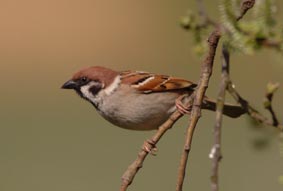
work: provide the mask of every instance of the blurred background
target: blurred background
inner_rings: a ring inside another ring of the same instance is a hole
[[[201,58],[193,52],[193,39],[191,34],[183,30],[179,25],[180,19],[188,9],[196,10],[195,1],[191,0],[145,0],[141,1],[121,0],[83,0],[79,1],[71,0],[2,0],[0,4],[0,75],[1,96],[0,103],[0,191],[7,191],[69,191],[118,190],[121,176],[126,168],[135,158],[144,140],[151,136],[154,132],[140,132],[121,129],[114,126],[102,119],[91,105],[81,99],[73,92],[60,89],[61,85],[78,69],[93,65],[99,65],[119,70],[141,70],[181,77],[194,81],[199,79]],[[244,116],[238,119],[224,118],[223,137],[223,157],[220,168],[220,178],[221,190],[237,191],[236,190],[278,191],[283,189],[283,142],[276,130],[252,124],[248,118]],[[239,53],[231,55],[231,76],[239,92],[254,106],[267,115],[262,106],[266,84],[270,81],[283,83],[283,57],[273,50],[263,50],[250,57]],[[130,189],[131,191],[152,190],[174,190],[177,177],[177,171],[184,141],[184,134],[188,120],[185,116],[163,138],[158,145],[158,155],[148,157]],[[184,190],[210,190],[211,161],[208,156],[213,141],[212,136],[215,114],[205,110],[194,134],[193,147],[189,157],[188,175],[185,180]],[[207,93],[209,97],[216,98],[220,79],[220,54],[217,53],[213,76]],[[274,96],[274,107],[282,123],[283,115],[283,86]],[[206,0],[205,4],[210,15],[214,18],[219,19],[218,3]],[[283,1],[277,1],[277,17],[282,20]]]

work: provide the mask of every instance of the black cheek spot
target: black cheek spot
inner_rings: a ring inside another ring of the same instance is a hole
[[[93,95],[95,95],[102,89],[102,85],[99,83],[100,84],[96,84],[90,87],[89,90]]]

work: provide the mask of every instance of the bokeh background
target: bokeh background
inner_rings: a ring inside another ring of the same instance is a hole
[[[69,191],[118,190],[121,176],[126,168],[135,158],[144,140],[155,132],[139,132],[126,130],[115,127],[100,117],[89,103],[83,101],[73,92],[60,89],[61,85],[78,69],[92,65],[99,65],[119,70],[142,70],[182,77],[195,81],[199,79],[201,58],[193,52],[193,40],[191,35],[179,27],[180,17],[189,9],[196,10],[195,0],[154,0],[133,1],[129,0],[47,0],[2,0],[0,4],[0,85],[1,89],[0,110],[0,191]],[[277,191],[282,190],[283,162],[283,144],[280,140],[278,132],[271,128],[264,128],[252,124],[246,116],[236,119],[224,118],[223,137],[223,158],[220,169],[220,181],[222,190],[234,191],[238,190]],[[271,50],[264,50],[252,56],[237,54],[232,55],[231,76],[242,95],[261,111],[268,115],[261,107],[266,84],[271,81],[283,83],[283,56]],[[158,146],[159,151],[157,157],[149,156],[130,189],[131,191],[152,190],[174,190],[177,176],[177,170],[184,140],[184,134],[187,122],[187,116],[177,123],[175,127],[167,133]],[[208,157],[212,142],[212,131],[215,117],[214,113],[204,111],[195,133],[188,169],[189,177],[186,177],[184,190],[209,190],[211,162]],[[216,98],[220,78],[219,52],[207,95]],[[281,121],[283,117],[283,91],[281,87],[275,96],[274,107]],[[211,17],[219,18],[218,1],[205,1]],[[277,1],[277,16],[282,23],[283,1]]]

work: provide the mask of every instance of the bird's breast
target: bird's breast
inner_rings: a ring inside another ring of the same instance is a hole
[[[117,126],[128,129],[137,130],[148,130],[157,129],[161,124],[165,122],[168,118],[175,110],[175,100],[178,96],[177,94],[173,93],[166,92],[167,96],[164,96],[164,92],[162,93],[155,93],[145,94],[137,92],[127,92],[134,91],[130,89],[127,91],[121,91],[117,90],[117,92],[106,97],[102,101],[99,106],[98,111],[105,119]]]

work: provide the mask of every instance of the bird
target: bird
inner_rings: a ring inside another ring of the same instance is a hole
[[[181,113],[190,112],[189,109],[180,104],[180,98],[191,95],[195,91],[197,84],[187,80],[166,75],[150,73],[142,71],[134,71],[130,70],[124,71],[117,71],[101,66],[92,66],[80,70],[73,75],[71,79],[64,83],[61,88],[66,89],[73,89],[79,96],[92,104],[101,116],[114,125],[125,129],[136,130],[152,130],[156,129],[168,119],[172,113],[179,109]],[[223,114],[230,117],[235,118],[247,112],[240,106],[231,104],[225,104],[223,110]],[[206,97],[203,100],[202,108],[214,111],[216,110],[216,102]]]

